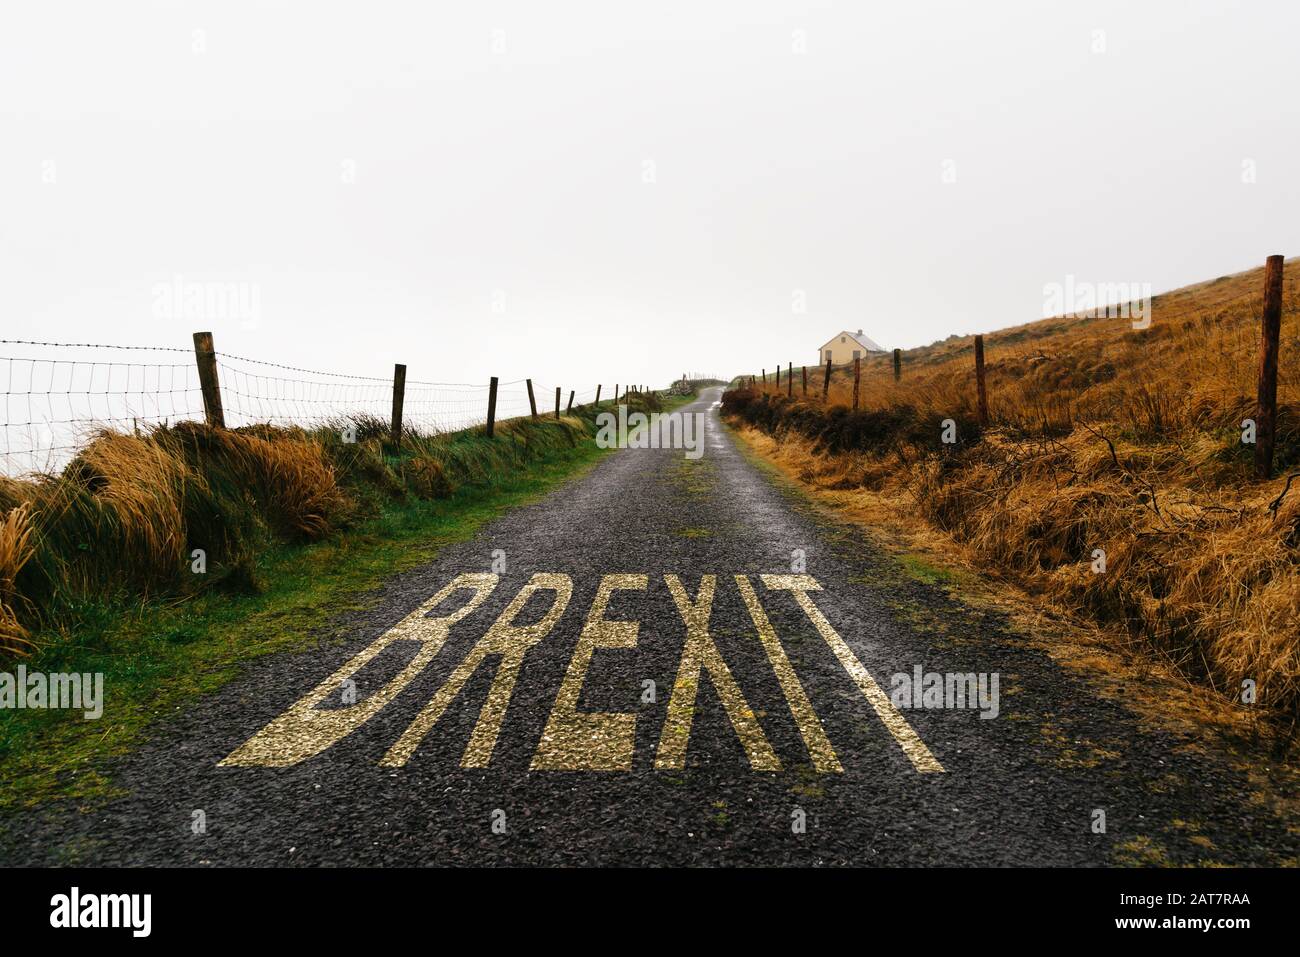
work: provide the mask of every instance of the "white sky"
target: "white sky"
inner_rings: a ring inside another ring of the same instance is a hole
[[[551,384],[665,383],[680,371],[736,372],[816,360],[816,348],[840,328],[859,328],[889,348],[1038,319],[1049,281],[1150,282],[1157,291],[1262,264],[1267,254],[1300,252],[1299,4],[1279,2],[698,3],[117,3],[7,3],[0,11],[0,337],[187,346],[192,330],[210,327],[221,351],[316,368],[382,376],[404,360],[413,379],[464,381],[531,376]],[[156,316],[153,287],[181,275],[188,282],[244,283],[260,297],[254,329],[235,319]],[[1244,160],[1253,160],[1257,182],[1242,183]],[[945,160],[955,163],[956,183],[942,182]],[[1104,30],[1105,53],[1093,53],[1094,30]],[[806,314],[792,312],[797,289],[806,297]]]

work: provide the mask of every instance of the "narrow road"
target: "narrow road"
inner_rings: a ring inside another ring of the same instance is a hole
[[[690,864],[1079,865],[1134,861],[1266,863],[1297,855],[1297,836],[1250,798],[1246,775],[1170,734],[1140,733],[1126,709],[1099,698],[986,610],[963,606],[938,587],[916,581],[747,461],[717,418],[716,388],[683,410],[706,415],[705,453],[697,460],[671,449],[624,449],[539,503],[512,512],[430,564],[393,579],[376,608],[351,616],[348,641],[254,662],[245,676],[162,725],[151,742],[118,764],[115,778],[130,794],[85,814],[66,809],[33,815],[11,830],[3,856],[12,863],[141,864],[486,864],[657,865]],[[980,707],[896,708],[889,698],[893,674],[912,674],[999,675],[998,716],[982,718]]]

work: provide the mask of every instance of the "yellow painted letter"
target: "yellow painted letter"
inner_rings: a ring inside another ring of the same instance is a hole
[[[402,691],[439,651],[446,640],[450,626],[478,608],[496,586],[498,576],[490,574],[462,574],[324,680],[314,689],[222,761],[221,766],[290,766],[321,752],[361,726]],[[344,681],[355,674],[393,642],[405,640],[420,641],[420,649],[405,668],[382,688],[349,707],[318,711],[318,705],[331,695],[338,694]],[[472,599],[447,617],[426,618],[430,611],[458,590],[474,589]]]
[[[611,621],[603,618],[614,590],[646,590],[649,576],[642,574],[616,574],[603,576],[532,763],[533,770],[565,770],[630,771],[633,765],[636,714],[632,713],[594,713],[577,711],[577,705],[591,659],[596,648],[632,648],[636,646],[639,624],[629,621]]]
[[[467,680],[488,656],[500,654],[501,660],[462,761],[462,767],[484,767],[489,763],[525,653],[547,635],[565,610],[572,594],[573,584],[568,575],[537,573],[526,584],[380,762],[383,766],[402,766],[455,698]],[[533,594],[540,590],[553,590],[556,594],[553,604],[542,619],[532,625],[516,626],[513,622]]]
[[[670,574],[664,578],[687,628],[687,635],[656,757],[656,769],[666,770],[683,768],[691,729],[701,670],[707,670],[732,725],[746,751],[752,769],[764,771],[778,771],[781,765],[708,631],[717,576],[703,575],[695,603],[691,602],[678,577]]]

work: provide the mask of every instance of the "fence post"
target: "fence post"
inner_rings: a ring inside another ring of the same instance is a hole
[[[829,387],[832,371],[832,360],[828,358],[826,364],[823,388],[823,401],[827,401],[828,397]]]
[[[802,392],[804,397],[807,397],[808,378],[806,365],[801,367],[802,375]]]
[[[555,390],[555,415],[556,421],[560,419],[561,392],[561,388],[557,386]]]
[[[599,384],[598,384],[594,401],[594,405],[597,409],[599,407],[601,388],[603,387]]]
[[[982,335],[975,335],[974,342],[979,423],[982,429],[988,426],[988,411],[985,372],[984,345]]]
[[[405,364],[394,364],[392,412],[390,434],[395,447],[400,449],[403,423],[403,411],[406,368]]]
[[[570,396],[568,402],[566,409],[566,415],[571,413],[576,390],[571,390]]]
[[[1277,407],[1276,399],[1283,278],[1283,255],[1272,255],[1267,258],[1264,277],[1264,305],[1262,319],[1257,391],[1255,470],[1257,479],[1267,479],[1271,477],[1274,453]]]
[[[896,382],[900,380],[901,376],[901,351],[898,347],[893,350],[893,367],[894,379]]]
[[[861,366],[861,357],[854,357],[854,375],[853,402],[852,409],[857,412],[859,405],[860,386]]]
[[[789,362],[787,366],[787,394],[790,399],[793,395],[793,385],[792,362]]]
[[[488,438],[494,437],[494,428],[496,411],[498,384],[498,377],[494,376],[490,380],[488,404],[488,414],[486,428],[486,434]]]
[[[195,332],[193,336],[198,372],[207,423],[210,427],[225,428],[224,413],[221,399],[216,356],[211,332]]]
[[[614,387],[613,402],[616,407],[618,403],[619,384],[616,383]]]
[[[526,380],[527,391],[531,412],[531,416],[535,421],[538,417],[533,386],[531,379]]]

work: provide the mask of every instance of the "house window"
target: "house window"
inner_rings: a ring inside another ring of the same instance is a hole
[[[843,344],[847,341],[845,336],[841,336],[841,341],[840,339],[841,344]]]
[[[860,350],[853,350],[852,356],[855,360],[860,358]]]
[[[828,362],[832,361],[832,350],[826,349],[824,359]]]

